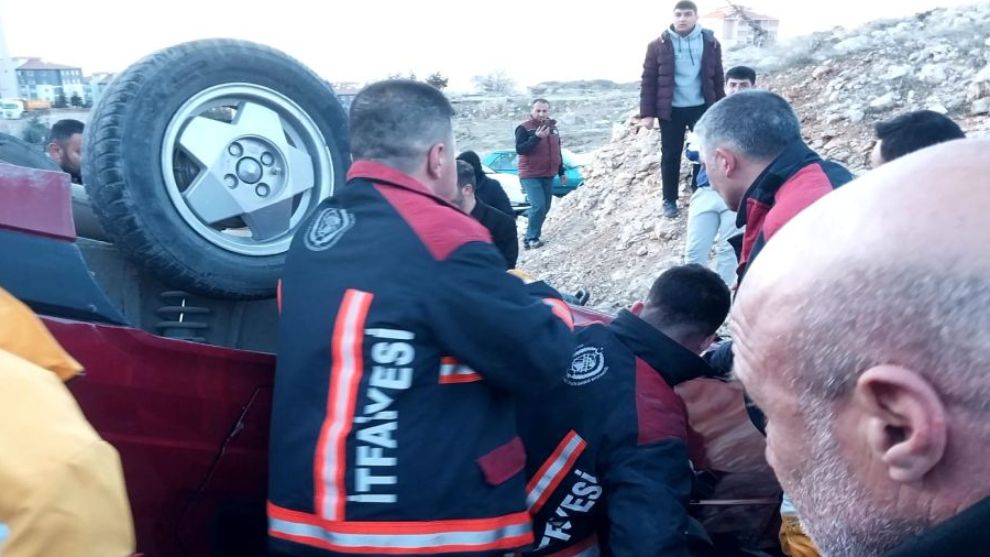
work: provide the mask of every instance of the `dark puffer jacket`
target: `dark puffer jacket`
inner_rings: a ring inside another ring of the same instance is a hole
[[[640,116],[644,118],[657,117],[663,120],[670,120],[675,86],[674,51],[671,37],[672,30],[668,29],[663,32],[660,37],[648,45],[642,76],[641,91]],[[702,90],[706,106],[710,106],[725,96],[724,83],[724,75],[721,46],[711,30],[706,29],[701,32],[703,37],[702,72]]]

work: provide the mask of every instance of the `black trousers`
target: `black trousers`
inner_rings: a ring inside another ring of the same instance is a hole
[[[707,107],[703,105],[694,107],[673,107],[670,120],[660,120],[661,144],[661,173],[663,200],[668,201],[676,201],[678,197],[678,184],[680,173],[681,160],[684,148],[686,132],[689,129],[693,131],[695,125],[704,113]]]

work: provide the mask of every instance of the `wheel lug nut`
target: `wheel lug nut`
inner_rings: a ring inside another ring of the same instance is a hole
[[[235,157],[238,157],[242,155],[244,151],[242,146],[239,143],[235,142],[229,145],[228,150],[229,154]]]
[[[260,197],[267,197],[270,193],[270,189],[268,185],[264,183],[260,183],[256,188],[256,194]]]
[[[227,187],[233,189],[238,185],[238,179],[232,174],[228,174],[224,176],[224,182]]]
[[[267,166],[271,166],[274,162],[274,157],[270,152],[266,152],[261,155],[261,161],[263,165]]]

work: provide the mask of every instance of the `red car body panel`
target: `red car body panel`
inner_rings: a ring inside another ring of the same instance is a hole
[[[75,240],[76,236],[71,204],[70,185],[65,174],[42,171],[0,163],[0,227],[45,235],[68,240]]]
[[[86,371],[69,386],[93,427],[120,452],[140,549],[149,556],[212,555],[211,543],[237,543],[209,540],[211,531],[223,525],[209,525],[221,505],[242,505],[263,510],[267,470],[267,446],[274,368],[274,356],[161,338],[137,329],[45,318],[45,323],[66,350],[82,363]],[[257,532],[245,532],[245,537],[263,545],[263,537]]]

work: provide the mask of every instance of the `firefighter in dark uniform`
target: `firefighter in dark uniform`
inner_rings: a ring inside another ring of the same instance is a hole
[[[699,354],[710,344],[730,309],[730,292],[717,274],[699,265],[687,265],[668,270],[654,282],[647,301],[619,314],[610,324],[582,327],[577,330],[578,345],[563,382],[552,390],[529,398],[520,405],[520,429],[527,451],[527,503],[534,516],[535,546],[523,555],[545,557],[591,557],[602,555],[621,557],[688,557],[687,508],[693,477],[688,448],[688,427],[684,404],[671,388],[682,382],[712,373]]]
[[[274,552],[285,555],[494,555],[529,545],[534,538],[525,503],[524,450],[515,426],[515,400],[520,394],[543,390],[560,382],[574,349],[570,312],[553,289],[541,284],[527,285],[504,272],[504,264],[484,227],[449,203],[457,187],[450,104],[440,92],[428,85],[407,81],[385,81],[367,87],[352,103],[350,118],[353,161],[346,185],[318,207],[293,240],[280,289],[281,317],[271,434],[269,500],[269,539]]]

